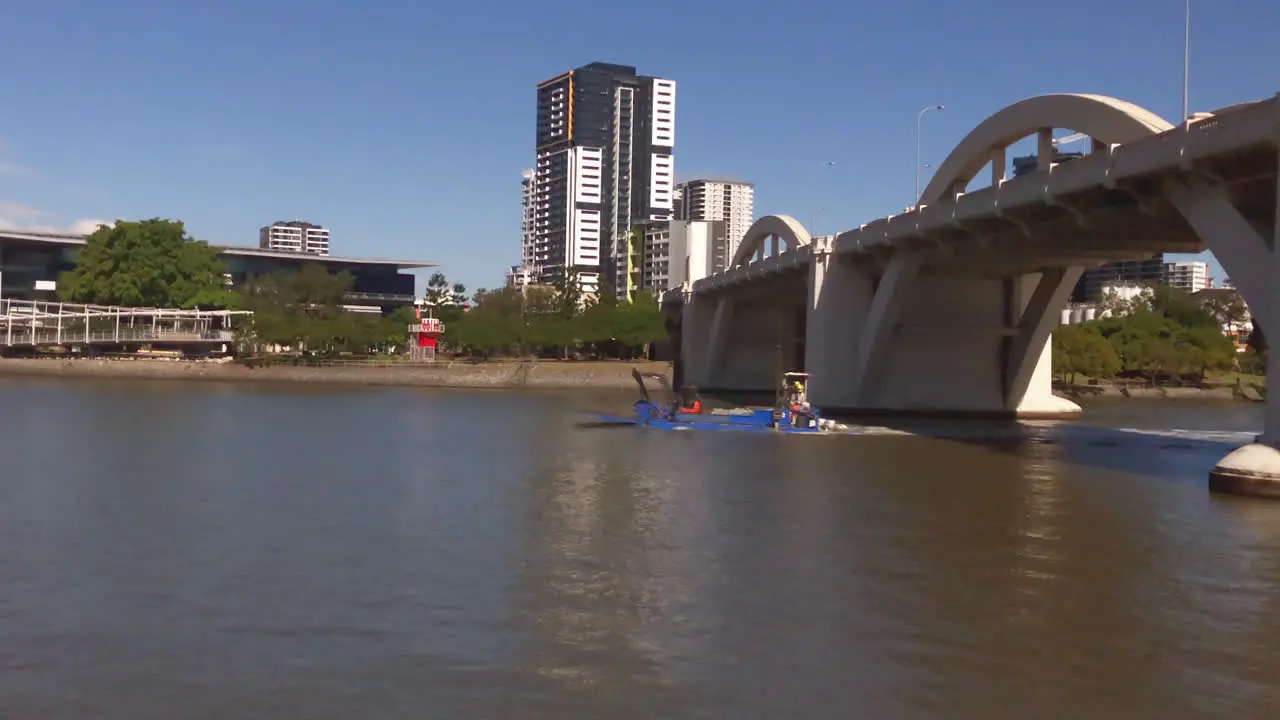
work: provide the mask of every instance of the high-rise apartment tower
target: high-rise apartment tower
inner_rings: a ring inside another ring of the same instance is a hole
[[[676,218],[682,220],[716,222],[724,223],[724,233],[717,235],[717,244],[711,249],[713,266],[712,272],[719,272],[728,268],[733,256],[753,221],[754,188],[752,184],[728,180],[698,179],[681,183],[676,190]]]
[[[637,74],[635,67],[595,62],[541,82],[537,87],[536,158],[534,181],[534,220],[532,266],[537,272],[536,282],[553,282],[564,274],[575,277],[586,291],[595,292],[602,281],[617,289],[619,275],[625,277],[628,258],[628,235],[634,220],[669,219],[673,212],[676,82]]]
[[[535,192],[534,171],[530,169],[522,172],[521,195],[522,268],[533,271],[535,267]]]

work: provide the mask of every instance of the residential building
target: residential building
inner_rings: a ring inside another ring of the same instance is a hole
[[[521,192],[521,205],[522,267],[532,269],[536,268],[535,257],[535,204],[534,200],[535,192],[535,174],[533,169],[522,171]]]
[[[1164,276],[1163,280],[1165,284],[1185,291],[1189,293],[1196,293],[1211,287],[1212,283],[1207,263],[1200,261],[1166,262],[1163,267]]]
[[[637,291],[648,291],[660,297],[663,292],[681,287],[715,272],[717,248],[723,248],[727,243],[727,224],[720,221],[654,220],[633,224],[625,274],[621,276],[627,281],[620,287],[620,296],[631,299]]]
[[[1164,281],[1164,262],[1162,253],[1143,260],[1107,263],[1096,268],[1092,268],[1085,271],[1073,290],[1071,300],[1077,303],[1087,303],[1099,301],[1105,286],[1130,283],[1158,283]],[[1017,177],[1036,170],[1038,162],[1036,155],[1013,158],[1013,177]],[[1055,151],[1053,163],[1060,164],[1084,157],[1084,153]]]
[[[738,181],[710,179],[696,179],[679,184],[676,188],[675,218],[682,220],[721,222],[725,224],[725,245],[714,250],[716,256],[723,259],[715,271],[726,269],[746,233],[754,220],[754,188],[752,184]]]
[[[1162,255],[1158,254],[1144,260],[1113,262],[1085,271],[1072,294],[1072,300],[1076,302],[1093,302],[1102,298],[1105,288],[1112,286],[1131,285],[1151,285],[1163,283],[1165,279],[1165,268]]]
[[[277,222],[260,229],[259,245],[261,249],[283,252],[296,252],[324,256],[328,256],[330,251],[330,234],[327,228],[304,221],[297,220]]]
[[[520,288],[527,284],[531,285],[533,280],[533,273],[526,266],[516,265],[510,267],[506,275],[506,287],[515,288]]]
[[[633,220],[669,219],[673,213],[675,117],[675,81],[638,75],[635,67],[595,62],[544,81],[537,86],[536,161],[534,176],[534,221],[532,263],[539,283],[552,282],[563,274],[575,277],[586,292],[595,292],[602,281],[616,288],[619,275],[626,272]]]

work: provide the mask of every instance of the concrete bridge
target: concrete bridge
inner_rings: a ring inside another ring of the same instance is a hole
[[[1279,258],[1275,253],[1280,98],[1270,98],[1201,114],[1177,127],[1134,104],[1104,96],[1063,94],[1032,97],[999,111],[974,128],[946,158],[912,210],[833,235],[813,238],[796,219],[780,214],[759,219],[746,234],[730,268],[663,297],[677,335],[682,381],[705,389],[767,391],[775,384],[780,346],[784,368],[812,372],[810,398],[827,410],[992,414],[1025,417],[1079,413],[1079,406],[1052,393],[1049,337],[1075,283],[1086,268],[1115,260],[1144,258],[1158,252],[1214,251],[1268,337],[1280,337]],[[1262,445],[1244,449],[1250,468],[1263,462],[1280,478],[1280,400],[1271,400]],[[1031,135],[1038,139],[1037,171],[1012,179],[1007,176],[1009,146]],[[1083,158],[1055,165],[1053,134],[1057,128],[1089,136],[1091,151]],[[987,167],[990,186],[966,191]],[[1216,477],[1233,472],[1230,457]],[[1268,374],[1280,377],[1274,359]]]

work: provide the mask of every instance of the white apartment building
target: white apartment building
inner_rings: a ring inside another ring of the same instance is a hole
[[[723,222],[725,226],[726,243],[717,250],[723,258],[722,264],[718,265],[717,270],[725,269],[754,220],[754,189],[753,184],[729,180],[707,179],[697,179],[684,182],[677,186],[676,218],[683,220]]]
[[[642,228],[637,227],[632,249],[627,297],[637,290],[648,291],[659,297],[667,290],[678,288],[714,273],[716,249],[726,245],[726,223],[715,221],[659,220],[644,223]]]
[[[532,285],[534,278],[532,271],[524,266],[518,265],[510,267],[506,275],[505,286],[511,288],[520,288],[526,285]]]
[[[1190,293],[1195,293],[1208,288],[1212,286],[1207,263],[1200,261],[1184,261],[1164,263],[1164,284],[1186,291]]]
[[[521,267],[534,272],[537,266],[536,259],[535,178],[535,171],[531,169],[522,171],[521,190],[521,221],[522,255]]]
[[[260,229],[260,248],[275,251],[304,253],[323,256],[328,256],[330,252],[330,233],[328,229],[312,223],[297,220],[276,222]]]

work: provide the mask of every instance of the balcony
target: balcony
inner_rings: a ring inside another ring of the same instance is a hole
[[[355,292],[349,292],[344,295],[346,300],[355,301],[370,301],[390,304],[394,303],[399,304],[412,304],[416,297],[412,294],[380,293]]]

